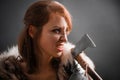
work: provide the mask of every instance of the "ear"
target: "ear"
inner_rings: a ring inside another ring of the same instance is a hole
[[[30,25],[29,28],[28,32],[31,37],[33,38],[37,31],[36,27],[32,25]]]

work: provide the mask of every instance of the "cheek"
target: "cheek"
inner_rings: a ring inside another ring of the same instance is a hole
[[[47,38],[48,42],[54,43],[58,42],[60,37],[57,35],[52,35],[48,34]]]
[[[41,46],[44,45],[55,46],[56,42],[58,42],[60,37],[59,36],[59,35],[46,34],[43,36],[42,35],[40,40],[39,38],[39,42]]]

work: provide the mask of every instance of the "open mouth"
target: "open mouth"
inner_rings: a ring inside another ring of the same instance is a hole
[[[57,50],[59,51],[63,51],[64,47],[64,44],[59,44],[61,45],[57,45]]]

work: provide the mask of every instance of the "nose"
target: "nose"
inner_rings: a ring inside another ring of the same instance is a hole
[[[68,35],[65,34],[61,35],[60,40],[64,42],[67,42],[68,41],[67,36]]]

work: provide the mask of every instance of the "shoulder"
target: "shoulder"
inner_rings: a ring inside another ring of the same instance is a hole
[[[71,51],[75,46],[76,45],[69,43],[68,42],[65,46],[63,54],[62,59],[61,61],[64,66],[65,71],[67,72],[70,77],[69,76],[69,80],[87,80],[87,77],[85,75],[85,71],[79,63],[74,59],[72,53],[71,55]]]
[[[8,50],[3,52],[2,54],[1,52],[0,59],[0,80],[2,79],[5,80],[27,80],[23,78],[25,77],[24,76],[26,75],[24,75],[19,63],[18,59],[17,58],[19,55],[17,46],[14,46],[8,49]]]

